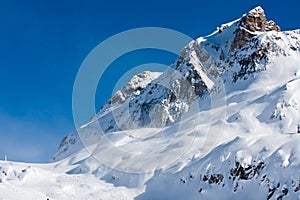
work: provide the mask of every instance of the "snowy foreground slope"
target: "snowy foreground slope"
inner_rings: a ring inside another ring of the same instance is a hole
[[[128,84],[109,99],[97,115],[87,124],[64,138],[57,152],[53,157],[53,163],[44,164],[13,163],[6,161],[0,162],[0,199],[141,199],[300,199],[300,90],[300,30],[283,31],[272,21],[267,21],[262,8],[257,7],[237,20],[221,26],[212,34],[190,42],[183,50],[180,56],[171,66],[171,70],[162,73],[146,72],[135,76]]]

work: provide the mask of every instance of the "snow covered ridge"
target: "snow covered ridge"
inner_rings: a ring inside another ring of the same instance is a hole
[[[275,22],[267,21],[262,7],[257,7],[237,20],[221,26],[212,34],[192,41],[183,49],[179,58],[171,65],[171,69],[163,73],[145,72],[135,76],[103,106],[100,112],[78,130],[87,142],[88,146],[83,147],[77,133],[72,133],[65,137],[53,159],[53,164],[35,164],[0,162],[0,199],[18,199],[26,197],[32,199],[173,199],[300,199],[300,193],[300,90],[300,30],[281,31]],[[105,133],[101,135],[97,126],[99,121]]]
[[[129,90],[124,97],[119,91],[105,104],[96,117],[101,125],[104,132],[112,132],[122,130],[134,129],[141,127],[163,127],[178,120],[188,109],[193,100],[200,97],[207,98],[211,92],[218,89],[224,80],[223,74],[229,70],[234,81],[240,78],[246,79],[249,74],[253,72],[264,70],[272,57],[271,53],[284,54],[285,47],[284,44],[288,44],[292,38],[291,37],[281,43],[274,41],[281,36],[274,33],[281,30],[273,21],[267,21],[262,7],[257,7],[235,22],[220,26],[218,31],[207,37],[198,39],[193,41],[184,48],[180,56],[170,67],[176,71],[176,75],[166,71],[160,76],[153,79],[149,73],[145,77],[145,81],[140,80],[144,86]],[[264,37],[261,34],[268,32],[276,34]],[[236,65],[237,71],[232,71],[232,65]],[[300,45],[296,44],[295,49]],[[283,40],[287,37],[283,36]],[[127,84],[131,85],[131,81]]]
[[[235,82],[238,87],[239,81],[248,79],[255,76],[259,72],[264,71],[274,62],[274,58],[281,56],[290,56],[299,52],[300,43],[299,30],[293,31],[277,32],[281,29],[272,21],[267,21],[264,11],[261,7],[257,7],[237,20],[223,25],[217,28],[217,31],[206,37],[201,37],[194,41],[192,41],[183,49],[179,58],[171,65],[171,69],[174,69],[176,75],[172,75],[173,72],[167,71],[162,74],[151,72],[145,72],[134,77],[122,90],[118,91],[109,99],[96,116],[90,120],[98,120],[104,132],[113,132],[121,130],[127,130],[145,127],[163,127],[179,120],[190,108],[191,103],[198,98],[205,98],[209,99],[214,93],[218,93],[225,83]],[[63,152],[70,148],[62,145],[58,152]],[[70,140],[79,140],[76,137]],[[66,140],[63,141],[67,145]]]

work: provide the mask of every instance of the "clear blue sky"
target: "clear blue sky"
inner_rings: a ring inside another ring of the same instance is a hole
[[[33,162],[47,162],[55,151],[62,137],[74,129],[72,118],[72,89],[74,80],[81,63],[90,51],[102,41],[109,37],[122,31],[134,28],[152,26],[170,28],[186,34],[193,38],[209,34],[220,24],[234,20],[254,7],[260,4],[265,10],[268,18],[274,20],[284,30],[300,28],[299,20],[300,16],[299,8],[300,4],[297,0],[276,1],[272,0],[257,1],[253,0],[219,1],[181,0],[165,1],[161,0],[141,1],[117,1],[113,0],[105,1],[64,0],[44,1],[0,0],[0,92],[0,160],[6,153],[10,160]],[[120,58],[110,67],[100,85],[114,85],[118,78],[132,66],[145,63],[154,62],[169,64],[176,57],[168,53],[156,51],[133,52],[134,53]],[[96,95],[97,107],[98,109],[112,93],[112,88],[107,87]]]

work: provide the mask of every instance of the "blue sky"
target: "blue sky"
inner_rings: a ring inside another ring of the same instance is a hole
[[[300,2],[295,0],[277,1],[272,0],[258,1],[253,0],[202,1],[197,0],[165,1],[160,0],[146,1],[86,1],[82,0],[64,1],[30,1],[0,0],[0,70],[0,138],[0,160],[6,153],[10,160],[32,162],[47,162],[55,151],[63,136],[74,130],[72,115],[72,89],[76,74],[83,60],[94,47],[107,38],[122,31],[134,28],[151,26],[168,28],[176,30],[195,38],[209,34],[219,25],[236,19],[257,5],[261,5],[265,10],[268,18],[274,20],[284,30],[300,28],[299,21],[300,17],[299,8]],[[150,50],[133,52],[118,59],[111,65],[100,82],[101,92],[96,93],[96,110],[100,107],[111,94],[114,85],[120,76],[132,67],[142,63],[157,62],[169,65],[174,59],[174,55],[164,52]]]

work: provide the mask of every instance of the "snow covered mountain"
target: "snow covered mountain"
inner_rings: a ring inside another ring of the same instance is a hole
[[[21,197],[60,199],[235,199],[300,199],[300,93],[298,89],[300,85],[300,30],[288,31],[281,31],[274,21],[267,21],[264,11],[261,7],[257,7],[237,20],[218,27],[216,31],[208,36],[191,41],[182,51],[180,57],[164,73],[144,72],[135,76],[120,90],[113,95],[91,121],[63,139],[57,152],[53,157],[53,163],[45,165],[20,163],[0,162],[0,198],[9,199],[12,191]],[[29,189],[34,191],[27,194]]]

